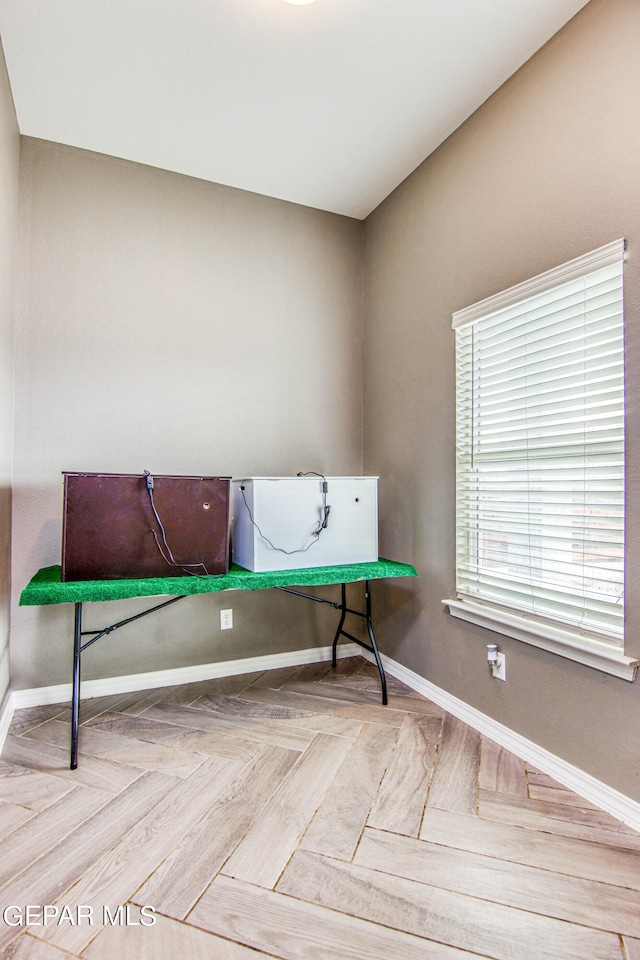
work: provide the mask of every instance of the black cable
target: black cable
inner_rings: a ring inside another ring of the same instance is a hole
[[[198,577],[211,576],[204,563],[200,562],[190,563],[180,563],[176,561],[170,548],[167,541],[165,530],[156,508],[153,495],[154,479],[148,470],[144,470],[144,475],[151,506],[153,513],[160,530],[163,544],[168,554],[168,558],[165,554],[161,546],[156,533],[153,529],[151,531],[160,554],[167,564],[178,568],[188,575]],[[190,567],[201,567],[204,571],[204,575],[196,573],[188,568]]]
[[[327,506],[326,500],[326,496],[328,489],[328,482],[325,476],[319,473],[313,471],[299,472],[295,475],[299,477],[308,476],[317,476],[323,480],[322,489],[323,494],[322,517],[318,529],[318,537],[321,531],[321,530],[326,528],[328,523],[328,517],[331,510],[331,506]]]
[[[259,535],[274,551],[289,555],[306,552],[316,543],[322,532],[327,527],[329,514],[332,508],[326,504],[326,498],[328,487],[328,483],[324,475],[311,471],[304,473],[300,472],[296,475],[299,477],[312,475],[323,479],[322,490],[323,497],[322,502],[321,517],[315,529],[310,534],[311,539],[305,547],[293,550],[289,550],[276,546],[262,531],[253,516],[245,495],[244,488],[247,479],[240,481],[240,488],[244,502],[250,521],[257,531]]]

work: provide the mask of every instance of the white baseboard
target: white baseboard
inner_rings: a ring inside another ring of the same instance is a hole
[[[82,681],[81,692],[83,700],[101,696],[125,693],[159,687],[172,686],[212,679],[330,660],[332,653],[332,646],[325,646],[275,654],[145,673]],[[72,696],[72,683],[66,683],[53,686],[33,688],[13,691],[10,698],[13,709],[52,704],[70,701]],[[337,655],[340,659],[359,654],[361,649],[354,643],[342,643],[337,647]]]
[[[640,832],[640,804],[507,727],[501,724],[390,658],[382,654],[381,658],[385,671],[446,710],[454,716],[524,760],[530,763],[588,801]]]
[[[15,705],[13,701],[13,696],[10,692],[5,700],[5,701],[0,718],[0,754],[2,751],[15,710]]]

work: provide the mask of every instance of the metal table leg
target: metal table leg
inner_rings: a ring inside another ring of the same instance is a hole
[[[375,639],[372,622],[371,593],[371,580],[366,580],[365,585],[365,611],[354,610],[347,606],[346,595],[346,583],[341,583],[341,602],[337,603],[292,589],[288,587],[276,587],[276,589],[317,602],[329,605],[341,612],[339,624],[332,644],[332,665],[335,669],[337,662],[337,646],[341,635],[373,653],[380,677],[383,706],[388,704],[386,681],[385,675]],[[370,643],[366,643],[344,630],[344,625],[347,613],[365,619]]]
[[[371,581],[366,581],[365,588],[366,616],[366,623],[371,646],[368,648],[373,652],[380,676],[382,692],[382,701],[385,706],[388,702],[386,683],[386,678],[377,646],[374,635],[372,621],[371,596]]]
[[[81,655],[84,650],[103,637],[130,623],[185,598],[184,595],[179,595],[125,619],[100,630],[82,631],[82,603],[75,603],[74,646],[74,653],[72,695],[71,738],[71,748],[70,769],[76,769],[78,764],[79,713],[80,709],[81,674]],[[88,641],[82,643],[82,636],[91,636]]]
[[[74,643],[73,681],[72,702],[71,735],[71,750],[70,769],[76,769],[78,765],[78,739],[79,717],[81,672],[81,658],[82,646],[81,642],[82,632],[82,603],[75,603]]]
[[[346,584],[342,584],[341,618],[334,638],[332,652],[332,665],[336,668],[337,658],[337,645],[341,636],[346,638],[373,653],[379,673],[381,683],[382,701],[383,705],[387,705],[388,700],[385,674],[375,639],[372,622],[371,587],[371,581],[367,580],[365,584],[365,612],[349,609],[346,604]],[[365,619],[370,643],[366,643],[344,630],[344,624],[347,613],[361,617]]]
[[[340,637],[343,633],[343,627],[347,613],[346,600],[346,584],[342,583],[341,586],[341,603],[340,607],[341,611],[341,615],[338,627],[333,641],[332,650],[332,667],[336,669],[337,663],[337,647]]]

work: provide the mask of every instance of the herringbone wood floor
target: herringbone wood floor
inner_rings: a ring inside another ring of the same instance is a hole
[[[66,957],[171,960],[259,960],[260,956],[295,960],[474,960],[640,960],[640,836],[390,678],[390,706],[380,706],[378,677],[366,660],[342,660],[335,672],[325,664],[88,701],[83,703],[79,769],[68,771],[69,709],[60,705],[17,712],[0,763],[0,906],[54,905],[93,912],[93,923],[51,922],[25,928],[0,924],[1,956],[15,960],[62,960]],[[139,906],[153,906],[158,920],[153,926],[140,924]],[[103,924],[105,904],[120,922]],[[129,903],[129,926],[115,910]]]

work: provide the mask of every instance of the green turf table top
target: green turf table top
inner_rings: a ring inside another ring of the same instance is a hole
[[[61,569],[59,565],[41,568],[20,595],[20,605],[41,605],[74,602],[98,602],[148,596],[171,596],[190,595],[234,589],[253,590],[292,586],[313,586],[418,575],[411,565],[381,558],[375,562],[281,571],[253,572],[233,564],[228,574],[209,577],[194,577],[190,576],[89,581],[61,581]]]

